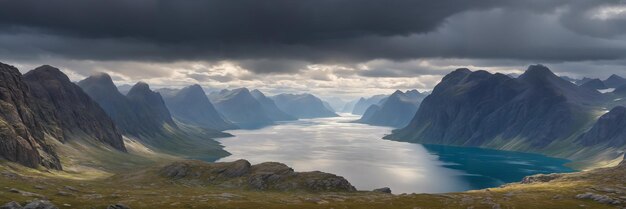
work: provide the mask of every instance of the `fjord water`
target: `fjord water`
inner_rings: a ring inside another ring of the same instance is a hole
[[[380,138],[391,132],[391,128],[352,123],[358,117],[345,115],[341,117],[302,120],[286,122],[256,130],[236,130],[231,132],[235,137],[218,139],[232,155],[218,161],[231,161],[239,159],[247,159],[253,164],[271,161],[284,163],[298,171],[312,171],[317,170],[336,174],[345,177],[359,190],[370,190],[382,187],[390,187],[394,193],[436,193],[462,191],[492,187],[507,183],[520,181],[524,176],[542,173],[569,172],[574,171],[562,165],[568,161],[539,155],[475,148],[456,147],[437,145],[425,145],[385,140]]]

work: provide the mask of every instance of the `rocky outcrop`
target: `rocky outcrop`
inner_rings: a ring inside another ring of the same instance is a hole
[[[381,103],[370,106],[360,119],[355,122],[375,125],[397,127],[404,127],[409,123],[417,111],[421,102],[425,97],[426,95],[422,94],[416,90],[414,90],[403,92],[398,90],[392,94],[392,95],[381,101]]]
[[[74,136],[89,136],[99,141],[122,151],[126,150],[120,133],[112,120],[96,102],[95,102],[75,84],[70,81],[69,78],[58,69],[50,66],[44,65],[28,72],[24,76],[24,81],[29,85],[33,96],[38,99],[42,110],[49,120],[47,123],[55,125],[63,134],[55,137],[62,142]]]
[[[236,128],[236,126],[224,119],[222,115],[221,116],[209,100],[201,86],[197,85],[191,85],[180,90],[166,94],[163,97],[167,106],[174,118],[184,123],[220,131],[230,129]]]
[[[243,188],[255,190],[294,191],[357,191],[347,180],[342,177],[317,171],[311,172],[296,172],[291,168],[281,163],[269,162],[253,165],[245,160],[237,160],[239,161],[224,163],[207,163],[195,161],[176,162],[162,168],[159,172],[161,176],[184,183],[194,184],[199,186],[208,185],[230,188]]]
[[[471,146],[507,147],[509,149],[540,150],[554,142],[576,136],[581,129],[585,129],[593,115],[594,107],[607,100],[602,94],[596,91],[583,88],[562,79],[551,72],[546,66],[534,65],[518,78],[514,78],[498,73],[494,74],[484,71],[473,72],[467,69],[459,69],[445,76],[429,96],[425,98],[415,116],[407,127],[396,131],[388,138],[405,141],[440,144]]]
[[[599,118],[598,120],[591,129],[579,137],[579,141],[586,146],[591,146],[601,144],[611,147],[620,147],[626,145],[626,129],[623,127],[626,127],[626,107],[619,106],[614,108],[610,111]]]
[[[50,202],[46,200],[34,200],[22,207],[19,203],[15,202],[10,202],[2,206],[0,206],[0,209],[59,209],[55,205]]]
[[[277,121],[286,121],[297,120],[297,118],[286,113],[281,110],[277,107],[275,101],[267,97],[260,91],[255,89],[255,90],[251,91],[251,95],[260,103],[263,109],[272,120]]]
[[[523,184],[542,183],[549,182],[562,177],[566,175],[564,174],[536,174],[538,175],[527,176],[522,179],[521,183]]]
[[[383,187],[383,188],[374,189],[373,192],[387,193],[391,194],[389,193],[392,193],[391,189],[387,187]]]
[[[116,204],[110,205],[106,208],[109,209],[132,209],[124,204],[118,203]]]
[[[338,116],[334,111],[327,108],[322,100],[311,94],[280,94],[272,97],[278,107],[283,111],[290,115],[294,116],[298,118],[311,118],[330,117],[334,117]]]

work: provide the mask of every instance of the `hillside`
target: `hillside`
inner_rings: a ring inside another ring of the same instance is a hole
[[[617,158],[619,154],[608,150],[591,149],[579,140],[578,136],[591,127],[601,112],[604,104],[608,101],[607,97],[594,90],[577,86],[556,76],[546,67],[539,65],[532,65],[519,79],[500,74],[492,74],[485,71],[471,71],[467,69],[459,69],[445,76],[429,96],[425,98],[415,116],[407,127],[398,130],[385,138],[403,141],[463,146],[475,146],[527,152],[536,152],[570,159],[586,161],[590,164],[606,161]]]

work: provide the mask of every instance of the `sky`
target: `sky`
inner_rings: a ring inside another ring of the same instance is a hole
[[[169,87],[177,88],[197,83],[208,89],[247,87],[264,91],[270,94],[308,92],[324,97],[340,97],[346,99],[410,89],[429,90],[446,74],[459,67],[505,73],[522,73],[528,65],[539,63],[546,65],[558,74],[578,78],[586,77],[605,78],[612,74],[626,76],[626,1],[619,0],[395,0],[45,0],[0,0],[0,61],[18,67],[23,73],[45,63],[58,67],[76,81],[98,72],[108,72],[118,85],[144,81],[156,88]]]

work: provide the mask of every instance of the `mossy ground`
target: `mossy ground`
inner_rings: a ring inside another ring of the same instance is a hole
[[[601,204],[590,200],[581,200],[574,198],[577,194],[592,192],[614,196],[619,199],[618,194],[610,194],[603,192],[603,188],[625,188],[626,171],[602,170],[569,175],[565,178],[546,183],[524,184],[512,184],[493,189],[443,194],[410,194],[394,195],[370,192],[323,193],[256,191],[181,184],[160,176],[155,171],[164,164],[158,162],[149,168],[127,173],[120,173],[107,177],[99,177],[91,179],[76,178],[85,175],[68,172],[53,172],[26,168],[3,161],[0,176],[0,202],[18,201],[25,202],[35,199],[40,195],[50,200],[61,208],[102,208],[115,203],[122,203],[134,208],[326,208],[391,208],[395,209],[434,208],[504,208],[618,208],[626,206]],[[13,189],[37,194],[23,194],[11,192]]]

